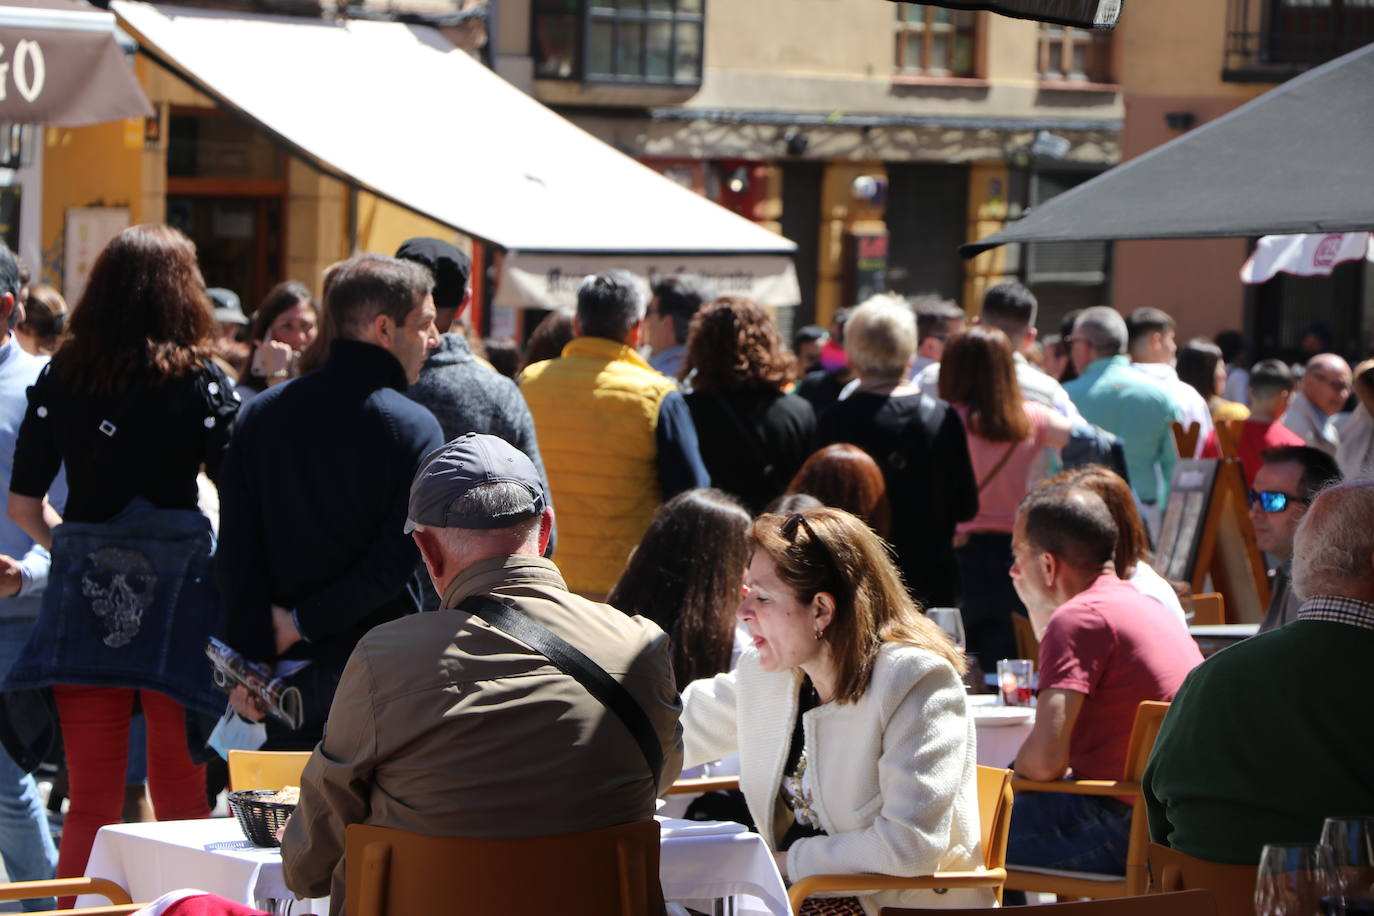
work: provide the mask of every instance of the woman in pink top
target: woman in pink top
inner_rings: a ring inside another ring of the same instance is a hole
[[[940,370],[939,395],[956,408],[964,424],[979,497],[979,514],[956,528],[956,554],[963,586],[961,606],[969,653],[977,656],[984,671],[993,671],[999,659],[1016,657],[1016,646],[1010,613],[1026,613],[1011,584],[1011,533],[1017,506],[1029,490],[1031,470],[1045,448],[1061,449],[1069,440],[1070,421],[1051,409],[1024,399],[1017,381],[1013,351],[1005,333],[993,327],[977,325],[947,343]]]

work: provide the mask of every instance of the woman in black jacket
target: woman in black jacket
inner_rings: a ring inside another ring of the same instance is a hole
[[[741,297],[722,297],[703,307],[692,319],[683,374],[693,389],[685,396],[698,434],[700,452],[713,486],[737,497],[755,515],[782,492],[811,451],[815,427],[814,410],[806,400],[782,390],[789,380],[789,364],[772,317],[757,303]]]
[[[29,405],[19,432],[10,486],[9,515],[33,540],[52,551],[53,565],[39,619],[21,662],[11,673],[9,687],[52,687],[65,743],[71,790],[57,877],[81,876],[97,829],[120,819],[130,721],[136,697],[147,720],[150,788],[157,817],[166,820],[209,816],[203,768],[191,761],[184,724],[187,705],[211,711],[219,700],[202,653],[218,622],[218,601],[210,571],[211,530],[197,506],[197,473],[202,466],[215,479],[238,404],[229,380],[211,358],[216,328],[191,240],[168,226],[138,225],[121,231],[99,255],[56,355],[28,393]],[[61,465],[66,471],[69,494],[60,516],[44,498]]]

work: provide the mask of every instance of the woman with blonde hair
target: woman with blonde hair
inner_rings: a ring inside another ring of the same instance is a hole
[[[979,504],[962,421],[949,405],[924,394],[908,380],[917,353],[917,323],[910,307],[880,295],[855,308],[845,327],[845,349],[857,379],[844,398],[821,417],[817,432],[818,444],[850,443],[864,450],[881,468],[892,515],[890,538],[905,583],[916,599],[926,606],[956,606],[961,587],[952,542],[956,523],[975,516]]]
[[[1061,449],[1069,440],[1070,421],[1050,408],[1024,400],[1016,376],[1013,349],[1002,330],[978,324],[946,344],[939,377],[939,396],[952,405],[963,421],[978,491],[979,513],[956,528],[956,555],[964,588],[960,605],[970,653],[976,654],[984,671],[994,671],[998,660],[1016,655],[1016,643],[1010,613],[1025,613],[1009,577],[1012,563],[1011,535],[1017,507],[1028,491],[1032,469],[1045,448]]]
[[[981,858],[976,782],[976,744],[961,677],[964,658],[936,625],[925,618],[905,589],[881,539],[859,518],[837,509],[825,508],[787,516],[763,515],[750,530],[752,553],[737,616],[748,628],[752,644],[734,671],[692,683],[684,692],[685,767],[740,753],[742,791],[755,824],[789,880],[822,873],[864,873],[912,876],[943,870],[978,868]],[[810,901],[801,913],[877,913],[882,906],[979,907],[993,904],[990,890],[962,889],[945,892],[901,891]]]

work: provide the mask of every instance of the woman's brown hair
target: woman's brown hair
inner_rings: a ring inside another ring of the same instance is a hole
[[[966,405],[969,410],[969,430],[984,439],[995,442],[1019,442],[1031,436],[1032,424],[1023,405],[1023,398],[1016,376],[1013,351],[1006,335],[999,329],[976,324],[964,333],[948,340],[942,357],[939,375],[939,397],[949,403]]]
[[[146,224],[125,228],[105,247],[95,261],[86,286],[71,315],[63,342],[52,360],[53,370],[78,393],[119,394],[133,387],[156,385],[204,366],[210,360],[217,328],[197,262],[194,244],[182,233],[166,225]]]
[[[658,624],[670,637],[672,665],[679,686],[729,670],[734,646],[735,613],[740,601],[740,588],[749,558],[747,534],[752,518],[736,500],[717,489],[691,489],[672,498],[660,508],[606,601],[627,614],[644,616]]]
[[[877,463],[862,449],[847,443],[836,443],[820,449],[808,458],[788,485],[787,492],[808,494],[830,507],[844,510],[864,520],[880,537],[887,538],[890,531],[891,516],[884,477]]]
[[[941,629],[924,615],[903,584],[885,543],[857,516],[829,507],[786,516],[761,515],[750,530],[750,544],[773,562],[779,577],[802,603],[808,603],[820,592],[831,594],[835,603],[834,615],[822,638],[829,644],[837,674],[835,701],[857,702],[868,687],[877,656],[884,643],[898,643],[928,650],[943,659],[962,675],[966,660]]]
[[[273,323],[284,312],[302,303],[309,305],[315,313],[317,322],[320,320],[320,309],[311,296],[309,289],[300,281],[288,280],[279,283],[270,290],[253,315],[249,338],[256,343],[264,341],[269,334]]]
[[[694,371],[691,382],[693,391],[711,393],[730,391],[780,391],[791,379],[791,364],[782,346],[775,322],[764,308],[752,300],[740,297],[721,297],[702,307],[692,319],[687,342],[687,351],[681,372],[684,379]]]
[[[1114,567],[1119,578],[1127,579],[1138,562],[1149,562],[1149,540],[1138,512],[1129,485],[1113,470],[1101,465],[1090,465],[1081,468],[1064,471],[1051,480],[1051,484],[1063,483],[1086,488],[1094,492],[1103,500],[1116,523],[1118,538],[1114,556]]]

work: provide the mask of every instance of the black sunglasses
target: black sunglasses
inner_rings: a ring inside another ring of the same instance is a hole
[[[805,529],[812,542],[819,545],[832,572],[838,574],[838,565],[829,547],[823,539],[819,538],[802,513],[793,513],[785,519],[780,528],[780,534],[791,543],[796,545],[796,533],[799,527]]]
[[[1249,505],[1253,508],[1257,503],[1263,512],[1270,514],[1282,512],[1288,507],[1290,502],[1309,504],[1313,501],[1309,498],[1298,497],[1276,491],[1262,491],[1248,490]]]

